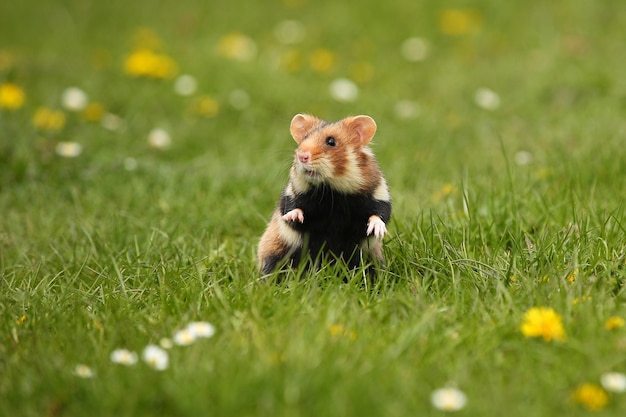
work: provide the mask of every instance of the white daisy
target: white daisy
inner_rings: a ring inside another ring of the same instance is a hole
[[[155,128],[149,133],[148,138],[148,142],[151,147],[159,149],[163,149],[168,148],[171,144],[171,138],[169,134],[166,130],[159,128]]]
[[[601,385],[608,391],[616,393],[621,393],[626,391],[626,375],[622,373],[616,372],[608,372],[601,375]]]
[[[150,366],[156,370],[162,371],[168,368],[169,362],[169,357],[167,352],[161,348],[155,345],[150,345],[146,346],[142,353],[142,359]]]
[[[78,364],[74,369],[73,373],[77,376],[81,378],[90,379],[88,378],[93,378],[95,375],[94,371],[88,366],[83,364]]]
[[[251,100],[249,94],[244,90],[240,89],[237,89],[232,91],[229,95],[229,101],[232,107],[238,110],[243,110],[250,106]]]
[[[175,81],[174,85],[174,89],[176,93],[182,96],[191,96],[196,92],[197,88],[197,82],[196,78],[188,74],[183,74],[178,77]]]
[[[137,363],[138,359],[137,354],[133,352],[126,349],[117,349],[112,351],[110,355],[110,360],[115,363],[122,365],[131,366]]]
[[[120,131],[123,126],[123,120],[118,116],[114,114],[108,113],[102,117],[100,122],[102,127],[110,131]]]
[[[76,87],[69,87],[62,93],[62,97],[61,99],[63,107],[71,111],[81,111],[87,106],[88,102],[88,98],[86,93],[82,90]]]
[[[498,94],[492,90],[488,88],[482,88],[478,89],[475,93],[474,99],[476,104],[480,107],[487,110],[497,110],[500,106],[500,98]]]
[[[56,147],[56,153],[60,156],[67,158],[74,158],[78,156],[82,153],[82,147],[79,143],[73,142],[59,142]]]
[[[515,161],[517,165],[523,166],[531,164],[533,160],[533,156],[531,152],[523,150],[519,150],[521,151],[516,152],[514,156],[514,161]]]
[[[215,329],[213,325],[207,322],[197,321],[199,322],[192,322],[188,324],[187,329],[191,332],[197,337],[202,338],[208,338],[212,337],[215,333]]]
[[[176,345],[182,346],[186,346],[192,344],[196,339],[196,335],[191,331],[187,328],[178,331],[174,334],[173,341]]]
[[[411,62],[415,62],[422,61],[428,56],[429,48],[429,44],[425,39],[417,37],[413,37],[405,40],[401,45],[401,54],[407,61]]]
[[[300,42],[304,39],[306,32],[304,25],[300,22],[296,20],[285,20],[279,23],[278,23],[274,30],[274,35],[278,41],[284,44],[295,44]]]
[[[330,88],[330,93],[333,98],[337,101],[342,102],[353,102],[357,99],[359,91],[358,87],[352,80],[345,78],[338,78],[331,83]]]
[[[421,109],[418,103],[410,100],[402,100],[397,102],[394,108],[397,117],[401,119],[413,119],[420,115]]]
[[[462,391],[456,388],[446,387],[448,388],[441,388],[434,391],[431,395],[431,403],[435,408],[446,411],[457,411],[463,408],[467,402],[467,397]]]

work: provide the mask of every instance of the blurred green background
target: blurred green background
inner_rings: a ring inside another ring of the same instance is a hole
[[[607,315],[623,315],[626,98],[626,17],[623,0],[431,1],[154,1],[24,0],[0,2],[0,315],[3,320],[0,347],[0,392],[8,415],[82,415],[100,410],[103,415],[197,415],[208,410],[206,392],[217,414],[267,415],[352,414],[405,415],[426,409],[430,390],[451,381],[462,385],[477,416],[522,404],[515,415],[576,415],[570,399],[573,388],[609,369],[623,370],[624,337],[603,331]],[[254,257],[256,243],[286,182],[295,144],[288,133],[292,116],[303,111],[331,121],[358,114],[370,114],[379,124],[373,147],[391,189],[395,209],[386,248],[390,280],[373,296],[353,286],[293,282],[283,287],[259,284]],[[149,368],[129,374],[110,367],[109,352],[123,345],[136,350],[189,320],[208,319],[218,327],[216,339],[188,356],[178,356],[169,379],[155,379]],[[563,315],[571,342],[553,347],[522,339],[517,325],[524,311],[535,305],[551,305]],[[90,364],[102,377],[89,386],[71,374],[77,362]],[[358,332],[356,340],[328,340],[328,327],[338,324]],[[624,402],[616,399],[606,413],[624,411]],[[329,366],[310,368],[311,357]],[[303,396],[288,396],[295,385]]]

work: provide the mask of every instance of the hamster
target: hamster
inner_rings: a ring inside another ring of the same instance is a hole
[[[258,262],[261,272],[265,275],[285,266],[297,267],[301,262],[314,262],[343,260],[351,268],[356,268],[364,261],[374,264],[384,264],[381,241],[387,232],[386,225],[391,217],[391,199],[388,186],[372,151],[368,146],[376,131],[377,125],[371,117],[363,115],[345,118],[337,122],[330,123],[306,114],[297,114],[291,121],[290,132],[297,145],[288,183],[283,191],[269,223],[258,245]]]

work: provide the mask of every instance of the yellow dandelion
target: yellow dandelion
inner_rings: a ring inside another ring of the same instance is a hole
[[[551,280],[550,276],[546,275],[543,275],[537,279],[537,282],[546,283],[551,281]]]
[[[9,110],[14,110],[18,109],[23,106],[26,97],[24,92],[22,88],[17,85],[13,83],[5,83],[0,85],[0,107]]]
[[[582,295],[584,296],[574,298],[572,301],[572,305],[574,306],[579,304],[580,303],[592,300],[592,297],[591,297],[587,295]]]
[[[578,275],[578,268],[576,268],[566,277],[567,281],[571,284],[575,283],[576,279]]]
[[[23,315],[15,321],[18,325],[22,325],[27,322],[27,317],[24,315]]]
[[[539,307],[533,307],[524,314],[524,318],[520,328],[525,337],[542,337],[547,342],[553,340],[565,340],[565,332],[563,326],[561,317],[551,308]]]
[[[604,408],[608,402],[608,394],[600,387],[594,384],[588,383],[584,383],[575,390],[573,394],[573,400],[591,411],[598,411]]]
[[[101,121],[105,114],[105,110],[104,106],[100,103],[96,102],[91,102],[85,107],[81,114],[84,119],[91,122],[97,122]]]
[[[257,46],[253,39],[244,34],[237,32],[232,32],[222,37],[218,43],[218,54],[226,58],[241,61],[251,61],[256,57],[257,51]]]
[[[450,183],[446,183],[438,190],[433,193],[433,199],[436,201],[440,201],[456,192],[457,188],[452,184]]]
[[[322,48],[318,48],[313,51],[310,56],[309,62],[310,66],[315,72],[328,74],[332,72],[335,66],[336,59],[335,54],[331,51],[327,49]]]
[[[213,98],[209,96],[206,95],[195,98],[192,102],[190,108],[190,112],[196,115],[210,118],[214,117],[218,114],[219,110],[219,103]]]
[[[279,65],[281,69],[289,73],[295,73],[301,71],[303,67],[304,63],[304,57],[302,52],[296,49],[290,49],[284,52],[283,52],[279,59]]]
[[[139,49],[134,51],[126,57],[124,64],[124,70],[128,75],[137,77],[160,78],[160,79],[171,78],[176,75],[178,68],[176,63],[173,59],[166,55],[157,53],[149,49]]]
[[[451,36],[460,36],[479,32],[482,26],[482,17],[477,11],[470,9],[446,9],[441,14],[439,20],[439,26],[442,33]]]
[[[33,124],[36,128],[40,130],[55,131],[61,130],[65,125],[66,119],[65,115],[62,111],[58,110],[51,109],[46,107],[39,107],[36,111],[32,119]]]
[[[626,324],[624,319],[622,317],[616,316],[612,316],[607,319],[605,323],[605,328],[608,330],[614,330],[622,327]]]
[[[334,337],[346,337],[350,339],[351,340],[355,340],[357,336],[356,332],[352,331],[350,331],[340,324],[333,324],[329,329],[329,333]]]
[[[358,62],[351,66],[350,73],[352,78],[358,83],[364,84],[370,82],[374,77],[375,72],[374,67],[371,63],[367,62]]]

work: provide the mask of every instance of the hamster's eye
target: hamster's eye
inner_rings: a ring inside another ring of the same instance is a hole
[[[328,137],[327,137],[325,141],[326,145],[333,147],[336,146],[336,142],[334,137],[330,136]]]

